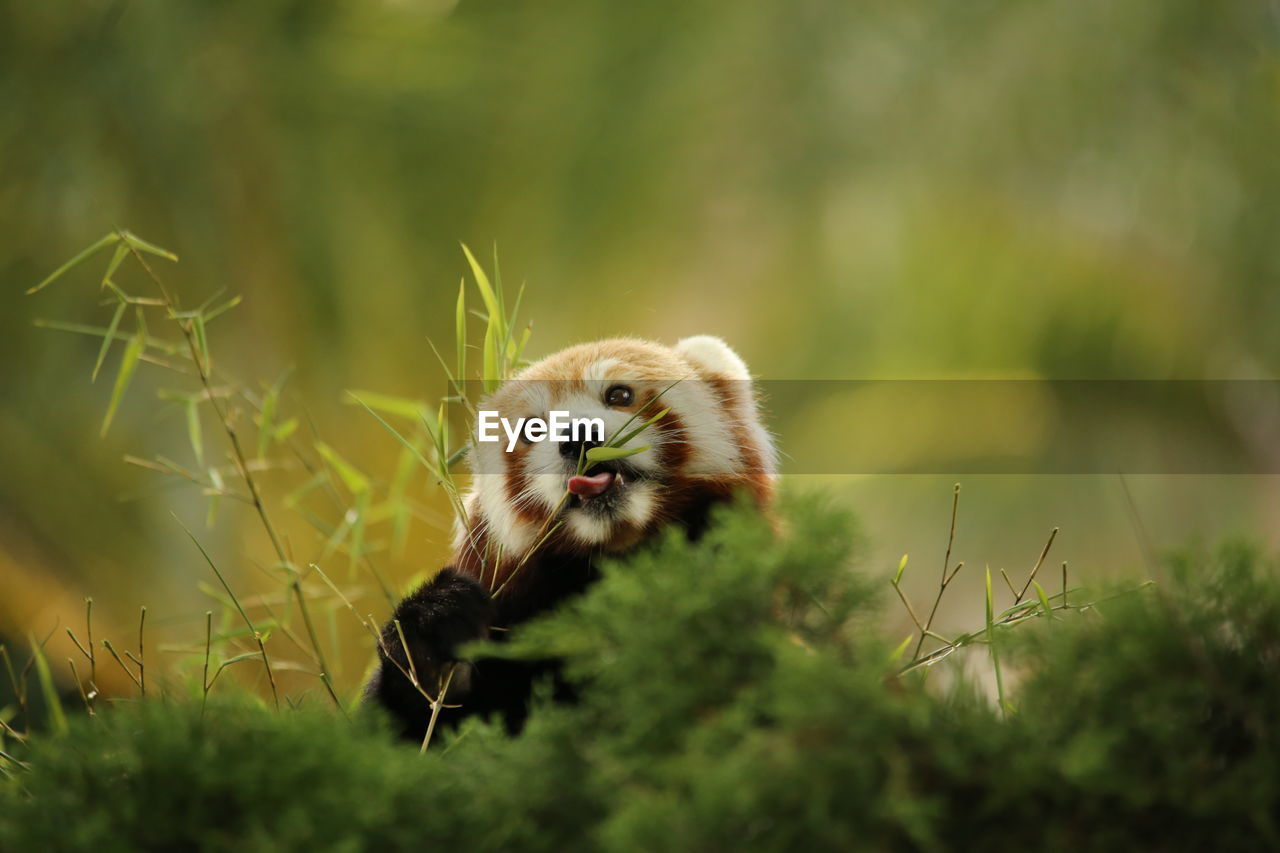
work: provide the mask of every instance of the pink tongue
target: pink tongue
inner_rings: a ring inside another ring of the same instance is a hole
[[[570,477],[567,485],[570,492],[576,495],[588,497],[596,496],[607,490],[612,484],[615,475],[609,472],[602,472],[595,475],[579,475]]]

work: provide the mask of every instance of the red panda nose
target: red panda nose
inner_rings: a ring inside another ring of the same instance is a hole
[[[595,447],[601,446],[603,442],[594,440],[576,441],[571,440],[559,443],[560,454],[567,459],[576,461],[588,450]]]

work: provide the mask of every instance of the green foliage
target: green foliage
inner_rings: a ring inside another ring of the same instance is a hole
[[[733,512],[696,545],[674,537],[617,566],[588,594],[499,647],[512,656],[563,654],[582,692],[577,705],[554,705],[542,697],[523,734],[510,739],[496,725],[472,723],[421,756],[366,716],[350,723],[328,709],[275,712],[260,702],[225,694],[202,711],[198,704],[148,701],[72,720],[69,735],[34,737],[4,764],[10,779],[0,787],[0,849],[157,849],[528,849],[532,850],[897,849],[1247,849],[1277,843],[1279,687],[1273,673],[1280,656],[1280,587],[1272,567],[1246,548],[1186,557],[1170,588],[1122,595],[1081,612],[1061,612],[1017,629],[998,628],[1011,711],[1004,719],[970,682],[928,686],[918,671],[895,677],[891,648],[876,635],[874,584],[850,566],[858,540],[847,519],[810,500],[790,507],[776,536],[750,512]]]
[[[1037,742],[1034,752],[1010,756],[1011,770],[1023,790],[1007,790],[1051,815],[1041,836],[1064,847],[1084,837],[1109,848],[1250,849],[1280,845],[1280,742],[1274,722],[1280,718],[1280,686],[1275,673],[1280,660],[1280,587],[1276,567],[1247,547],[1233,544],[1213,556],[1197,555],[1180,558],[1174,590],[1116,599],[1104,606],[1105,619],[1078,626],[1052,626],[1019,638],[1029,666],[1013,731]]]

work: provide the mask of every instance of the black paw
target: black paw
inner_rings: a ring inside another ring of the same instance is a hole
[[[410,659],[420,676],[439,672],[445,665],[456,661],[457,649],[465,643],[485,637],[494,617],[494,603],[488,592],[475,579],[446,568],[413,593],[401,601],[383,631],[384,658],[388,651],[407,669]]]
[[[420,738],[431,713],[431,706],[423,691],[434,697],[448,679],[448,699],[452,702],[466,694],[470,684],[470,666],[456,665],[458,648],[468,642],[486,637],[494,616],[494,604],[488,592],[476,581],[451,569],[446,569],[401,601],[382,631],[379,652],[380,666],[366,688],[366,696],[380,704],[399,720],[405,734]],[[421,689],[412,683],[415,676]]]

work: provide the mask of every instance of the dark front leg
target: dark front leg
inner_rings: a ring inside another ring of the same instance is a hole
[[[494,604],[489,594],[475,579],[447,568],[400,602],[382,632],[379,668],[365,689],[366,698],[375,700],[392,714],[405,736],[419,739],[424,736],[431,716],[431,704],[414,685],[406,673],[415,672],[419,682],[429,695],[435,696],[445,681],[459,646],[487,636],[494,617]],[[450,704],[466,701],[471,673],[468,664],[456,666],[448,695]],[[457,715],[461,709],[441,712],[445,722]]]

